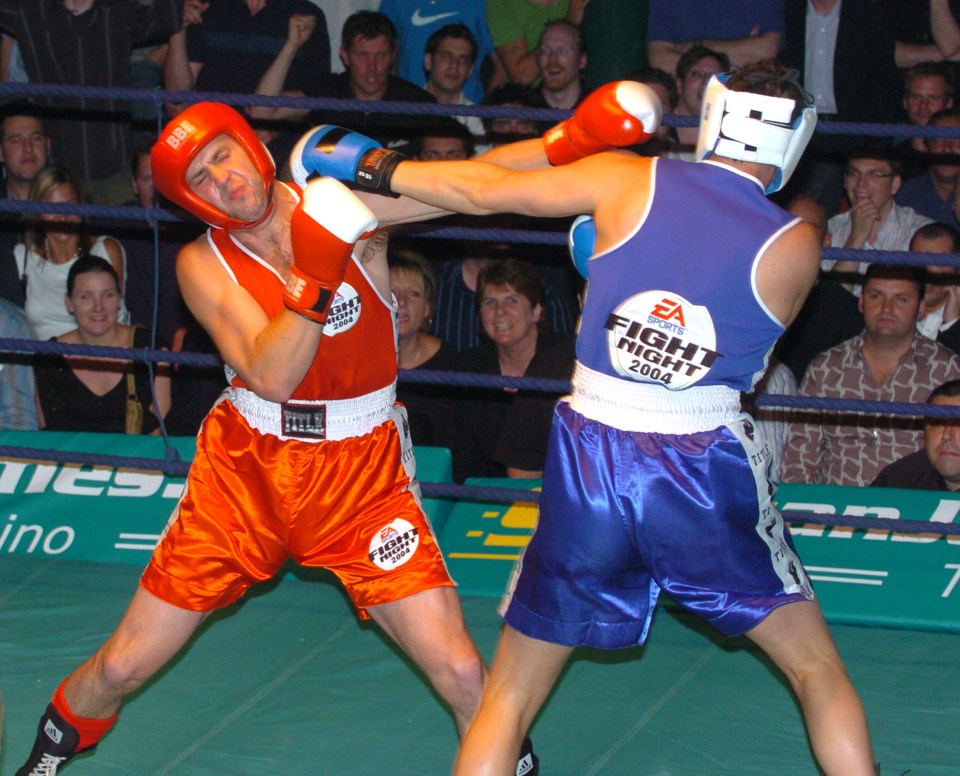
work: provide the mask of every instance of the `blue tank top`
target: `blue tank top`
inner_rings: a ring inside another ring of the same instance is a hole
[[[694,386],[725,386],[748,392],[765,370],[770,352],[784,327],[763,304],[756,291],[757,261],[770,242],[798,220],[768,200],[757,180],[720,165],[656,159],[651,174],[651,199],[646,213],[630,236],[612,249],[590,260],[590,279],[577,341],[577,357],[581,364],[606,375],[680,390]]]

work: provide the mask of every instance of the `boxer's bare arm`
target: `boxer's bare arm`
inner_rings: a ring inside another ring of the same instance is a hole
[[[357,192],[358,196],[375,212],[382,226],[386,226],[423,221],[448,215],[453,211],[432,206],[409,197],[391,198],[368,192]],[[538,138],[499,146],[478,156],[474,160],[496,165],[510,170],[525,170],[544,169],[550,167],[544,148],[543,140]]]
[[[211,336],[225,362],[235,370],[249,387],[262,398],[277,402],[286,401],[305,376],[321,342],[322,326],[285,309],[272,323],[264,311],[249,293],[232,279],[216,257],[204,236],[184,247],[178,256],[177,273],[183,296],[190,310]]]
[[[786,231],[769,246],[761,258],[757,272],[757,290],[766,307],[786,326],[795,319],[816,280],[820,265],[820,237],[814,225],[808,222],[800,222]]]
[[[401,163],[394,172],[391,185],[394,191],[435,206],[469,214],[484,215],[505,212],[534,216],[559,217],[589,213],[596,214],[601,202],[608,202],[612,208],[628,191],[632,196],[622,201],[622,207],[633,210],[637,200],[646,201],[650,160],[628,152],[617,151],[590,156],[571,164],[544,169],[515,171],[481,161]]]

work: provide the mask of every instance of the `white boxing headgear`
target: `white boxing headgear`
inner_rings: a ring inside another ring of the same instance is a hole
[[[715,155],[742,161],[773,165],[778,171],[766,190],[767,194],[780,190],[788,181],[815,129],[817,117],[813,101],[804,93],[804,105],[794,120],[796,101],[792,98],[761,95],[750,92],[729,90],[725,84],[732,73],[713,75],[705,88],[696,151],[696,160],[701,161]]]

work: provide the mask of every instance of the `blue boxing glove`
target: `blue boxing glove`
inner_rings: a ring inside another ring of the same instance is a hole
[[[584,279],[588,279],[589,275],[588,262],[595,252],[596,236],[596,225],[593,217],[588,215],[580,215],[573,223],[568,234],[568,246],[571,258],[577,271]]]
[[[291,152],[290,166],[294,181],[304,189],[311,178],[318,176],[332,177],[381,194],[394,195],[390,188],[390,179],[396,166],[405,159],[404,155],[384,148],[376,141],[363,135],[344,128],[332,125],[320,125],[304,134]]]

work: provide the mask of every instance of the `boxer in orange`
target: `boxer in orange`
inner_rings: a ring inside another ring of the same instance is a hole
[[[185,299],[228,363],[230,386],[204,421],[184,493],[116,631],[96,653],[62,682],[41,720],[33,752],[17,774],[55,774],[73,755],[92,749],[116,719],[122,701],[175,655],[209,613],[237,601],[252,584],[271,578],[289,557],[305,566],[330,568],[339,578],[363,618],[370,617],[417,663],[450,707],[458,727],[463,732],[477,709],[486,667],[464,625],[459,601],[421,504],[403,410],[394,400],[397,371],[395,315],[384,256],[365,262],[354,244],[377,228],[377,218],[344,184],[327,178],[315,180],[301,190],[276,181],[272,158],[241,115],[226,105],[201,102],[168,123],[152,152],[153,177],[159,192],[212,226],[206,234],[182,249],[176,269]]]

